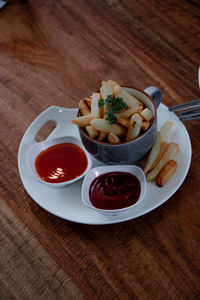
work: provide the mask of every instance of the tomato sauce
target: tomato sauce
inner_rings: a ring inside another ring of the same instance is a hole
[[[89,191],[89,195],[91,203],[97,208],[102,209],[119,209],[127,207],[132,205],[136,203],[140,196],[141,190],[141,186],[139,181],[137,177],[130,173],[126,172],[110,172],[99,176],[92,181]]]
[[[74,179],[82,174],[86,170],[88,163],[87,157],[83,150],[78,146],[74,144],[70,143],[63,143],[56,145],[52,146],[41,152],[37,157],[35,163],[35,167],[37,172],[41,179],[47,182],[52,183],[59,183],[67,181]]]

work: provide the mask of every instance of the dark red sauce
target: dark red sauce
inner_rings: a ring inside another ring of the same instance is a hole
[[[47,182],[52,183],[59,183],[67,181],[74,179],[82,174],[86,170],[88,163],[87,157],[83,150],[78,146],[74,144],[70,143],[63,143],[56,145],[52,146],[41,152],[37,157],[35,163],[35,167],[37,172],[41,179]]]
[[[127,207],[132,205],[136,203],[140,196],[141,190],[141,186],[139,181],[137,177],[130,173],[126,172],[110,172],[99,176],[93,180],[90,187],[89,194],[90,200],[94,207],[101,209],[118,209]]]

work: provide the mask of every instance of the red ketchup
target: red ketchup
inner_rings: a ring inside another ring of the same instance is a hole
[[[37,157],[35,163],[35,167],[37,172],[41,179],[47,182],[52,183],[59,183],[67,181],[74,179],[82,174],[86,170],[88,163],[87,157],[83,150],[78,146],[74,144],[70,143],[63,143],[56,145],[52,146],[41,152]]]
[[[110,172],[101,175],[94,179],[90,186],[89,193],[90,200],[94,207],[101,209],[119,209],[127,207],[132,205],[136,203],[140,196],[141,190],[141,186],[139,181],[137,177],[130,173],[126,172]]]

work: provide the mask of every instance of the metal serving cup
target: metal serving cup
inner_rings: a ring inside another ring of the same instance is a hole
[[[135,162],[139,160],[146,155],[152,146],[156,136],[157,128],[157,109],[162,99],[162,92],[159,88],[151,86],[147,88],[143,91],[133,88],[125,87],[126,91],[140,100],[147,107],[152,111],[153,115],[153,120],[148,130],[143,134],[134,140],[127,142],[120,143],[115,145],[98,141],[88,136],[84,129],[79,127],[79,132],[82,142],[89,153],[94,157],[100,161],[107,164],[130,164]]]

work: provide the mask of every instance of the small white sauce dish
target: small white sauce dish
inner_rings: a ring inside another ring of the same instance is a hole
[[[48,139],[41,142],[35,144],[28,149],[26,160],[27,158],[27,163],[33,176],[39,181],[48,185],[52,187],[63,187],[67,185],[71,184],[79,180],[85,176],[87,172],[91,169],[92,165],[92,163],[90,155],[84,147],[80,140],[80,139],[77,138],[73,136],[62,136],[64,137],[60,137],[52,139]],[[74,144],[78,146],[82,149],[85,154],[87,158],[87,163],[88,161],[87,167],[83,173],[79,176],[71,180],[65,181],[66,182],[52,183],[48,182],[41,179],[36,170],[35,165],[35,161],[37,157],[42,151],[47,149],[52,146],[62,144],[64,143],[70,143]]]
[[[90,170],[86,175],[83,181],[81,194],[83,203],[95,211],[105,215],[112,216],[110,215],[116,216],[123,213],[129,213],[131,210],[136,208],[143,199],[146,192],[146,178],[144,173],[140,167],[133,165],[107,165],[109,166],[104,166],[96,167]],[[130,206],[124,208],[118,209],[101,209],[94,207],[90,200],[89,192],[91,184],[95,178],[96,178],[103,174],[109,173],[112,172],[125,172],[130,173],[135,176],[139,180],[141,188],[141,192],[138,201],[134,204]]]

